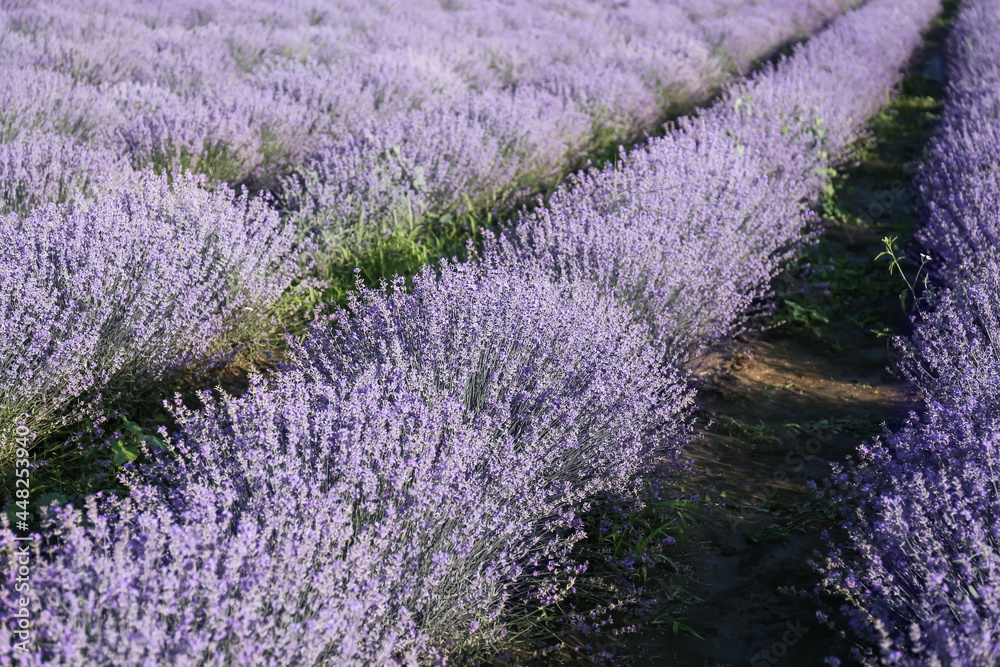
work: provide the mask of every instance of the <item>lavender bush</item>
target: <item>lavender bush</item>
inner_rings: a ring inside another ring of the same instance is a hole
[[[0,215],[13,212],[25,216],[47,202],[62,203],[94,193],[99,183],[109,188],[122,181],[122,176],[128,177],[128,165],[113,153],[81,145],[58,134],[37,132],[20,134],[15,140],[0,144]]]
[[[997,3],[974,2],[963,8],[948,45],[949,80],[948,95],[939,130],[928,148],[928,156],[917,179],[924,203],[926,223],[918,236],[935,260],[936,273],[947,285],[955,285],[982,258],[994,259],[1000,226],[1000,161],[996,149],[1000,144],[1000,125],[996,121],[1000,108],[1000,49],[996,38],[1000,31]]]
[[[38,648],[23,664],[259,663],[264,664],[412,664],[502,637],[501,612],[511,599],[531,599],[537,581],[553,571],[570,573],[567,552],[581,536],[578,516],[590,495],[626,486],[652,446],[676,446],[689,398],[679,375],[662,370],[640,327],[595,290],[495,267],[444,264],[438,280],[430,269],[418,277],[412,295],[393,287],[362,291],[331,329],[318,325],[308,344],[293,351],[290,369],[266,382],[258,377],[245,397],[212,401],[199,413],[175,407],[182,431],[168,443],[176,456],[132,479],[130,500],[60,512],[50,528],[62,536],[60,547],[36,561],[31,587],[41,612]],[[1,650],[10,652],[9,634],[0,638]],[[4,550],[15,548],[6,527]]]
[[[461,399],[474,423],[489,424],[493,436],[516,435],[521,447],[553,465],[567,466],[563,473],[584,494],[589,483],[619,489],[640,465],[650,437],[655,440],[660,429],[672,430],[685,399],[682,377],[669,370],[654,371],[658,364],[642,327],[629,324],[627,314],[587,284],[553,284],[539,270],[515,269],[492,263],[441,263],[438,272],[426,267],[414,280],[411,293],[404,290],[401,278],[377,291],[363,288],[349,298],[348,312],[338,316],[346,323],[328,331],[315,329],[297,356],[296,367],[323,376],[367,373],[371,369],[389,369]]]
[[[725,57],[736,71],[744,73],[755,63],[791,38],[806,37],[818,31],[824,24],[848,9],[855,7],[860,3],[835,0],[821,0],[816,2],[784,3],[761,2],[741,7],[735,12],[709,18],[698,22],[701,32],[710,43],[725,47]],[[704,7],[692,7],[689,11],[703,11]]]
[[[820,196],[828,169],[857,138],[872,115],[887,102],[893,86],[900,80],[905,64],[921,42],[921,33],[940,9],[940,3],[927,0],[872,2],[832,22],[831,26],[796,50],[794,56],[766,66],[759,75],[728,90],[724,98],[707,113],[707,117],[730,131],[736,142],[762,158],[772,179],[790,178],[788,185],[776,180],[776,187],[805,188],[795,194],[813,202]]]
[[[549,207],[537,211],[499,239],[488,243],[488,251],[509,262],[542,267],[569,280],[590,280],[632,307],[638,319],[650,324],[657,346],[675,361],[685,362],[732,330],[734,322],[745,313],[773,273],[796,245],[805,217],[797,200],[775,196],[762,164],[741,150],[726,133],[700,120],[628,156],[618,169],[583,175],[551,198]]]
[[[998,424],[995,417],[981,417],[931,401],[924,417],[898,432],[860,449],[860,461],[851,471],[839,471],[839,489],[850,508],[845,526],[851,536],[851,550],[835,550],[825,564],[826,588],[846,597],[852,607],[845,609],[853,627],[873,648],[858,655],[867,664],[986,666],[994,664],[1000,648],[1000,535]]]
[[[104,0],[9,5],[3,8],[4,39],[0,45],[10,77],[3,124],[14,131],[41,126],[122,149],[135,160],[207,168],[225,152],[225,175],[239,180],[253,173],[300,163],[306,151],[378,118],[388,120],[421,104],[487,90],[544,90],[593,116],[596,122],[631,130],[648,122],[664,90],[680,95],[702,92],[721,75],[712,47],[723,49],[732,32],[740,32],[742,3],[711,3],[700,8],[714,24],[703,36],[687,11],[675,4],[645,1],[625,6],[601,6],[573,1],[549,5],[530,2],[477,4],[476,9],[418,1],[393,9],[354,0],[341,0],[321,8],[310,2],[255,2],[234,13],[215,3],[176,3],[168,9]],[[776,44],[798,33],[814,31],[824,19],[844,9],[847,1],[811,0],[805,7],[777,20],[768,36]],[[734,59],[753,59],[757,45],[739,43]]]
[[[594,144],[592,137],[623,137],[648,129],[673,103],[702,98],[725,77],[700,43],[681,33],[666,33],[661,25],[637,27],[663,16],[651,14],[644,4],[640,9],[621,8],[613,24],[635,21],[622,30],[630,34],[627,46],[597,50],[592,61],[590,52],[543,57],[556,61],[533,76],[524,71],[517,77],[515,64],[505,64],[504,86],[499,90],[472,95],[478,114],[465,116],[466,98],[452,95],[445,98],[449,109],[445,122],[437,109],[419,108],[386,120],[360,136],[355,131],[317,151],[314,158],[283,183],[290,209],[304,233],[320,236],[319,248],[326,261],[342,252],[356,254],[380,234],[409,233],[444,213],[461,212],[524,188],[530,191],[559,172],[574,155]],[[788,12],[787,2],[774,2],[751,9],[746,7],[714,19],[709,41],[725,53],[727,39],[744,35],[746,14],[765,10],[782,17],[772,25],[774,41],[746,45],[746,50],[729,55],[746,63],[803,31],[810,32],[851,4],[846,2],[809,3]],[[606,41],[588,33],[582,42],[606,45]],[[543,42],[552,51],[563,47],[562,42]],[[566,34],[574,34],[580,26],[570,25]],[[573,59],[586,57],[586,67]],[[655,48],[646,43],[656,35]],[[670,16],[670,6],[658,10]]]
[[[280,5],[259,0],[235,13],[216,3],[175,3],[169,9],[110,0],[11,4],[0,9],[0,110],[0,145],[25,132],[62,135],[140,170],[200,172],[219,182],[269,187],[280,181],[306,234],[319,232],[331,254],[362,251],[375,229],[420,226],[423,216],[456,210],[553,179],[588,150],[648,133],[671,105],[702,101],[722,83],[788,40],[807,35],[853,4],[853,0],[830,0],[687,3],[646,0],[626,4],[506,2],[447,5],[425,0],[392,9],[355,0],[340,0],[322,7],[300,0]],[[86,181],[90,172],[74,174],[65,163],[65,179]]]
[[[935,297],[931,309],[924,313],[910,340],[899,343],[903,353],[903,364],[909,378],[937,401],[962,410],[968,414],[995,415],[1000,395],[1000,350],[997,346],[1000,333],[1000,304],[996,301],[1000,282],[1000,260],[986,257],[979,262],[955,288],[944,291]]]
[[[61,414],[75,399],[108,390],[121,391],[138,380],[162,378],[191,361],[228,349],[229,344],[260,330],[265,321],[263,312],[289,284],[295,267],[291,231],[263,201],[222,189],[212,194],[204,189],[204,179],[178,176],[171,186],[164,177],[137,177],[95,199],[81,199],[63,207],[50,204],[24,218],[12,213],[0,218],[0,320],[0,366],[3,370],[0,386],[0,423],[6,428],[26,413],[35,437],[43,436],[73,414]]]

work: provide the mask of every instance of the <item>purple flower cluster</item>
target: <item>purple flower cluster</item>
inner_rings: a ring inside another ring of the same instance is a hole
[[[941,121],[941,130],[930,144],[926,161],[917,179],[926,209],[926,223],[919,237],[932,254],[938,276],[950,287],[961,283],[964,276],[985,258],[996,259],[1000,230],[1000,156],[996,149],[1000,144],[1000,63],[1000,44],[997,40],[997,4],[988,2],[972,2],[964,9],[953,38],[949,42],[949,76],[948,99]]]
[[[541,269],[515,268],[488,261],[469,263],[441,263],[436,271],[428,266],[414,279],[411,291],[404,290],[401,278],[377,291],[359,286],[337,328],[315,330],[295,355],[294,365],[314,377],[360,376],[370,373],[403,373],[414,386],[444,391],[462,401],[470,421],[499,443],[514,444],[522,463],[547,461],[583,498],[596,488],[620,490],[641,463],[650,441],[665,440],[676,426],[680,409],[687,401],[680,374],[661,367],[643,326],[630,323],[628,313],[587,283],[552,283]]]
[[[0,62],[0,143],[22,132],[56,132],[109,154],[105,161],[125,159],[138,169],[195,170],[222,182],[269,179],[302,165],[310,155],[320,174],[331,169],[334,189],[346,175],[364,184],[366,165],[350,173],[335,163],[339,147],[357,142],[375,126],[378,146],[390,147],[401,126],[431,123],[426,137],[410,137],[406,160],[422,158],[434,140],[447,134],[454,118],[433,112],[435,107],[479,106],[491,117],[471,133],[489,134],[496,126],[529,127],[536,137],[555,137],[556,151],[544,142],[524,165],[515,160],[504,168],[533,169],[536,161],[561,168],[596,134],[624,136],[646,129],[660,116],[664,103],[702,97],[727,77],[726,63],[750,63],[793,36],[810,33],[851,4],[848,0],[770,0],[747,8],[745,1],[716,0],[691,7],[683,2],[588,3],[581,0],[492,2],[469,5],[422,0],[391,8],[357,0],[340,0],[320,7],[310,0],[277,4],[258,0],[233,11],[223,3],[172,3],[169,7],[142,5],[117,0],[59,1],[9,4],[0,9]],[[457,173],[453,167],[434,188],[457,189],[479,172]],[[497,183],[486,178],[475,195],[487,194]],[[517,132],[496,138],[502,144],[516,140]],[[764,15],[772,22],[765,31],[759,28]],[[460,162],[463,152],[448,154]]]
[[[490,247],[490,251],[516,262],[539,265],[571,280],[590,279],[631,306],[639,319],[647,322],[670,358],[686,360],[735,330],[785,261],[800,247],[808,214],[804,204],[819,197],[832,160],[840,156],[887,97],[939,3],[930,0],[874,2],[841,18],[782,62],[730,90],[717,105],[663,138],[654,140],[602,172],[586,174],[553,196],[548,207],[533,213]]]
[[[547,208],[537,210],[502,237],[488,244],[488,251],[513,263],[544,267],[552,273],[574,281],[592,281],[631,307],[636,317],[650,326],[658,348],[674,361],[690,361],[694,354],[729,334],[799,239],[804,213],[799,199],[777,195],[761,162],[734,143],[724,130],[700,119],[624,158],[617,168],[576,177],[571,187],[555,192]]]
[[[824,588],[849,600],[843,610],[856,631],[872,646],[858,655],[865,664],[992,666],[1000,652],[1000,499],[997,480],[1000,473],[1000,423],[995,416],[977,414],[932,400],[920,420],[913,418],[904,428],[860,448],[860,462],[850,470],[838,470],[836,482],[850,513],[844,525],[851,537],[850,549],[836,550],[826,559]]]
[[[532,594],[529,582],[559,567],[580,535],[578,515],[589,495],[623,487],[652,446],[677,447],[678,419],[691,402],[682,377],[661,367],[644,334],[613,302],[585,285],[567,285],[500,267],[446,264],[419,276],[410,295],[396,286],[361,291],[333,327],[317,326],[307,345],[293,349],[290,368],[268,381],[257,378],[244,398],[212,401],[199,413],[176,407],[181,432],[169,443],[176,456],[153,475],[133,478],[130,499],[117,507],[92,500],[84,512],[66,510],[52,526],[63,536],[59,549],[34,561],[32,589],[37,597],[37,651],[20,664],[410,664],[433,655],[434,647],[455,650],[501,637],[498,616],[509,598]],[[10,650],[7,624],[0,631],[0,648]],[[3,549],[14,548],[7,529]]]
[[[73,400],[107,390],[121,391],[137,379],[161,378],[190,361],[221,351],[249,332],[258,332],[265,321],[263,313],[290,283],[295,268],[291,230],[265,202],[223,189],[207,192],[203,178],[177,176],[170,185],[165,177],[135,177],[93,199],[84,198],[64,205],[47,204],[26,217],[11,213],[0,218],[0,347],[0,423],[8,425],[25,413],[36,437],[51,431]]]
[[[92,195],[99,183],[107,187],[120,182],[129,175],[130,170],[126,161],[113,158],[113,154],[81,145],[59,134],[40,131],[20,134],[10,141],[0,144],[0,216],[12,212],[25,216],[46,203],[64,203],[80,196]]]
[[[972,0],[963,4],[948,44],[949,82],[943,119],[918,178],[927,222],[919,234],[946,288],[932,296],[929,312],[923,313],[911,340],[904,343],[909,378],[926,391],[925,415],[912,418],[904,428],[862,448],[859,465],[839,472],[838,487],[849,513],[850,549],[836,549],[825,566],[827,588],[847,596],[851,604],[845,609],[854,626],[873,646],[865,657],[873,664],[976,666],[994,665],[1000,655],[1000,351],[997,347],[1000,333],[1000,258],[995,250],[1000,228],[1000,95],[1000,1]]]
[[[573,20],[538,14],[538,8],[476,10],[476,34],[495,10],[517,30],[488,33],[490,76],[478,73],[472,88],[446,91],[413,107],[374,115],[370,122],[325,140],[302,167],[281,182],[288,205],[303,233],[318,236],[320,253],[356,252],[378,235],[400,229],[407,233],[427,218],[488,205],[498,197],[532,189],[560,173],[571,159],[609,136],[621,138],[649,130],[672,103],[701,99],[728,76],[711,52],[723,53],[726,61],[752,62],[799,33],[810,33],[851,4],[842,0],[800,3],[790,12],[788,0],[770,0],[760,5],[730,10],[701,24],[688,25],[674,6],[642,3],[608,9],[578,8]],[[747,18],[766,12],[773,21],[770,32],[753,32],[758,41],[743,39]],[[729,38],[739,42],[739,52],[728,48]],[[560,38],[550,36],[559,24]]]

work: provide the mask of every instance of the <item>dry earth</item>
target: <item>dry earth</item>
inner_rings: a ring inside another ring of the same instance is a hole
[[[616,664],[705,666],[728,665],[820,665],[829,654],[845,658],[850,645],[839,633],[817,623],[815,600],[808,595],[819,581],[810,561],[816,552],[826,552],[821,529],[835,530],[836,517],[807,482],[816,479],[821,490],[832,461],[845,461],[865,435],[879,428],[881,421],[893,425],[919,404],[919,393],[888,372],[889,356],[885,341],[865,331],[840,331],[839,339],[857,342],[835,356],[819,353],[812,332],[778,332],[740,343],[728,359],[718,359],[701,383],[698,400],[703,411],[716,419],[687,450],[699,471],[692,485],[726,493],[726,504],[702,511],[680,560],[687,567],[679,602],[666,607],[667,618],[680,618],[702,638],[681,631],[675,636],[669,623],[651,627],[629,639],[617,654]]]

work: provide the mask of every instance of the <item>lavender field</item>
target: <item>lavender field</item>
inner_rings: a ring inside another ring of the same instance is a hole
[[[934,133],[899,192],[917,234],[908,246],[884,245],[910,317],[890,333],[899,382],[922,394],[905,423],[857,432],[850,457],[822,456],[826,552],[813,563],[812,622],[837,629],[839,639],[785,664],[1000,665],[1000,541],[998,433],[1000,230],[1000,3],[995,0],[499,0],[147,3],[14,0],[0,3],[0,484],[3,490],[0,665],[167,665],[698,664],[690,656],[643,663],[625,642],[662,626],[673,644],[701,640],[697,655],[721,665],[727,629],[715,638],[664,607],[701,576],[687,543],[698,516],[742,503],[705,480],[694,454],[711,425],[705,379],[762,331],[789,326],[817,346],[829,317],[808,304],[852,278],[817,279],[835,268],[822,258],[847,168],[861,157],[933,35],[947,36],[943,112],[922,117]],[[786,639],[744,663],[776,665],[794,643]]]

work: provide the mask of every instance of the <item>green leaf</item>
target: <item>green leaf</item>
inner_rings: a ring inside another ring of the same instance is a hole
[[[134,451],[134,449],[126,447],[124,442],[121,440],[117,440],[112,444],[113,458],[113,463],[117,466],[121,466],[128,462],[136,460],[138,456],[138,452]]]
[[[145,435],[141,427],[137,424],[131,421],[125,417],[121,417],[127,431],[138,438],[142,439]]]

